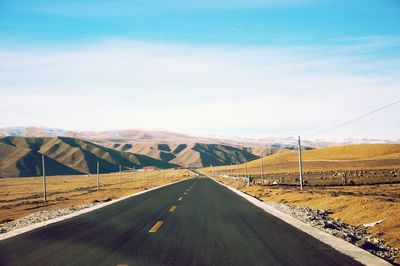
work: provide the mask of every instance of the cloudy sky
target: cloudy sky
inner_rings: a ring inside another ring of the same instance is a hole
[[[379,108],[400,100],[400,2],[396,0],[364,0],[336,0],[317,1],[311,0],[270,0],[190,1],[186,0],[158,1],[153,0],[91,1],[74,0],[64,1],[39,0],[35,1],[3,0],[0,4],[0,127],[38,125],[75,130],[100,130],[133,128],[164,130],[203,135],[252,136],[310,136]],[[317,136],[321,138],[363,138],[400,139],[400,103],[348,125]]]

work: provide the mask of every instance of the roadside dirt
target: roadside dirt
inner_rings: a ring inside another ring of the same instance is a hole
[[[104,202],[158,186],[188,178],[194,175],[189,170],[162,170],[164,171],[130,172],[122,173],[122,175],[116,174],[108,174],[100,175],[100,189],[98,192],[96,187],[97,175],[63,176],[55,176],[47,177],[47,195],[48,199],[46,203],[43,200],[43,185],[41,177],[18,178],[4,178],[0,179],[0,224],[14,220],[42,210],[46,210],[72,207],[97,202]]]

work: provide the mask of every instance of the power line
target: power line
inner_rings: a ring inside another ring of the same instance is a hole
[[[366,117],[375,113],[393,106],[400,103],[400,101],[397,101],[390,104],[377,109],[362,115],[353,119],[340,124],[333,127],[320,132],[309,136],[306,138],[314,137],[318,135],[320,135],[338,128],[349,124]]]

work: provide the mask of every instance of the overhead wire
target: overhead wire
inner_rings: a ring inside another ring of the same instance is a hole
[[[357,117],[350,120],[342,123],[335,126],[322,131],[312,135],[305,137],[308,138],[315,137],[336,129],[354,122],[366,117],[383,110],[391,107],[400,103],[400,101],[397,101],[379,108],[369,112]]]

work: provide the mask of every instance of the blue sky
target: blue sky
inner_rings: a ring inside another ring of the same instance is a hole
[[[0,4],[0,92],[7,103],[0,105],[0,112],[11,114],[0,118],[0,126],[18,126],[39,125],[77,130],[91,130],[132,128],[157,129],[199,134],[277,136],[310,135],[400,99],[400,1],[332,1],[294,0],[170,1],[43,1],[14,1],[2,0]],[[377,138],[400,139],[400,106],[395,106],[353,124],[320,137],[328,138]]]
[[[400,24],[399,20],[400,2],[396,0],[387,1],[365,0],[361,6],[359,1],[325,1],[301,0],[277,1],[273,0],[227,1],[129,1],[125,0],[119,1],[48,1],[10,1],[4,0],[1,5],[1,25],[3,41],[30,42],[42,44],[56,43],[97,41],[109,38],[128,38],[138,40],[162,41],[209,44],[222,43],[245,45],[284,44],[315,44],[334,43],[344,37],[357,37],[391,35],[398,35]]]

